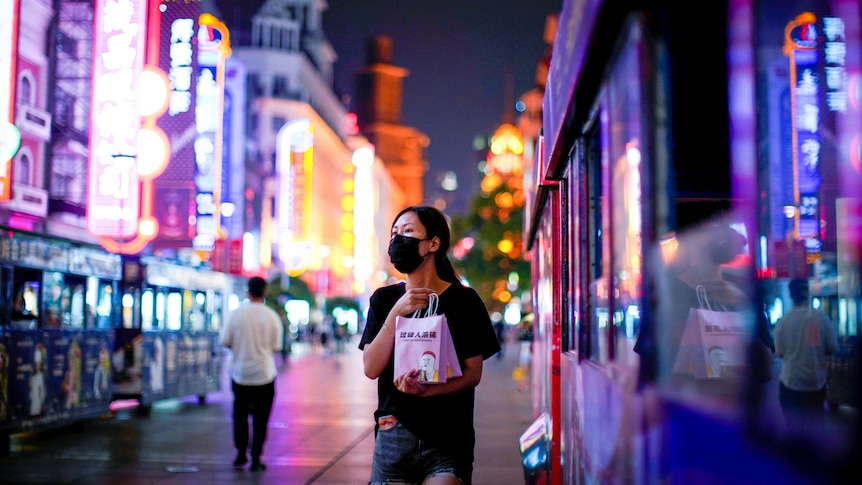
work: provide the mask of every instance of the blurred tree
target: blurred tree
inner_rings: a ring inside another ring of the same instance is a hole
[[[274,309],[280,316],[285,317],[284,303],[289,299],[296,299],[308,301],[312,309],[315,305],[315,298],[307,283],[296,277],[289,277],[289,286],[286,288],[282,286],[281,278],[277,277],[270,281],[267,287],[266,298],[265,304]]]
[[[479,293],[491,313],[498,312],[502,315],[508,303],[521,303],[522,296],[530,289],[530,263],[525,257],[522,233],[524,220],[523,163],[519,163],[522,153],[518,151],[518,140],[509,138],[519,136],[519,131],[514,126],[504,123],[492,137],[484,169],[485,176],[481,183],[481,190],[471,203],[471,208],[465,216],[452,217],[453,265]],[[502,149],[495,149],[495,140],[499,144],[504,138],[507,142]]]

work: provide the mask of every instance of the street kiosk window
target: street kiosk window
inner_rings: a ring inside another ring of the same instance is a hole
[[[20,329],[34,329],[39,325],[41,284],[41,271],[21,269],[14,270],[13,289],[13,301],[10,318],[12,327]]]

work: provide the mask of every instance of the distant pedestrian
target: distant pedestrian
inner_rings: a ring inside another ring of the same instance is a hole
[[[370,484],[401,483],[433,483],[439,485],[470,484],[472,479],[475,441],[474,416],[475,390],[481,379],[483,362],[499,351],[500,347],[484,303],[475,290],[462,284],[446,255],[450,245],[450,230],[444,215],[432,206],[413,206],[400,211],[392,225],[388,254],[395,268],[406,275],[406,282],[378,288],[371,296],[366,326],[359,345],[363,352],[364,373],[370,378],[378,381],[378,406],[375,412],[375,447]],[[402,375],[394,375],[395,324],[398,316],[408,316],[418,309],[427,307],[431,292],[439,295],[439,312],[446,316],[463,376],[440,383],[424,383],[419,380],[419,369],[413,369]]]
[[[496,335],[501,349],[496,355],[497,359],[501,360],[504,356],[506,330],[504,322],[501,320],[499,320],[493,324]]]
[[[248,463],[249,439],[249,413],[252,417],[251,471],[263,471],[266,467],[261,458],[264,443],[275,394],[275,379],[277,375],[275,353],[281,351],[283,344],[283,326],[278,314],[264,304],[267,281],[259,277],[251,277],[248,282],[247,293],[249,300],[233,313],[223,329],[221,336],[222,345],[232,350],[232,360],[230,371],[234,399],[233,412],[233,436],[237,454],[233,466],[241,467]]]
[[[282,325],[282,330],[283,334],[282,343],[281,356],[282,360],[282,364],[286,365],[288,363],[288,359],[290,352],[291,346],[290,342],[290,338],[289,323],[286,317],[281,317]]]
[[[780,375],[780,385],[779,398],[787,424],[796,431],[807,432],[816,432],[822,427],[825,414],[826,385],[828,372],[827,363],[827,356],[838,351],[837,338],[830,319],[823,311],[809,307],[809,282],[805,279],[793,279],[789,285],[790,295],[794,303],[793,308],[778,321],[775,330],[776,355],[783,360]]]

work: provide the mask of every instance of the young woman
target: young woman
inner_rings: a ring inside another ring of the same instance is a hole
[[[396,269],[406,275],[406,282],[378,288],[371,297],[366,327],[358,347],[363,350],[364,372],[369,378],[378,380],[378,406],[375,412],[376,440],[370,484],[403,483],[438,485],[471,484],[475,439],[473,420],[476,387],[481,380],[483,361],[499,351],[500,347],[485,305],[475,290],[463,285],[455,272],[447,255],[450,245],[450,230],[444,215],[432,206],[413,206],[400,211],[392,225],[389,256]],[[441,383],[427,384],[419,382],[419,369],[398,376],[394,375],[393,355],[396,318],[426,307],[431,293],[439,294],[438,313],[446,316],[463,375]]]

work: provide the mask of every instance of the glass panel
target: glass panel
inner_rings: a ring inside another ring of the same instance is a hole
[[[184,325],[186,329],[194,329],[192,325],[195,325],[195,310],[196,310],[194,294],[196,293],[191,290],[184,290],[182,293],[182,309]]]
[[[182,329],[183,311],[182,305],[183,301],[182,294],[177,290],[170,290],[167,295],[166,304],[166,328],[169,330],[178,330]]]
[[[157,330],[159,326],[155,326],[155,321],[153,312],[154,310],[154,290],[151,288],[147,288],[143,293],[141,299],[141,307],[142,329],[145,330]]]
[[[222,303],[222,295],[212,290],[209,290],[207,299],[208,307],[208,312],[211,316],[211,330],[216,331],[220,331],[222,323],[221,321]]]
[[[167,328],[167,291],[163,290],[159,290],[156,294],[155,315],[154,313],[155,325],[158,329],[163,329]]]
[[[599,358],[599,330],[605,320],[602,314],[606,315],[606,287],[603,279],[602,208],[603,201],[602,170],[601,158],[603,151],[601,147],[602,137],[600,133],[596,138],[594,146],[585,162],[588,187],[586,233],[588,261],[588,266],[585,272],[588,276],[589,285],[587,295],[589,318],[585,339],[586,356],[592,359]]]
[[[136,299],[137,295],[137,287],[128,287],[123,291],[121,305],[122,303],[122,314],[121,316],[123,328],[135,328]]]
[[[64,275],[58,272],[44,272],[44,287],[43,297],[45,316],[43,326],[49,328],[58,328],[61,324],[62,315],[63,311],[62,306],[63,279]]]
[[[39,310],[39,296],[41,285],[37,278],[15,272],[15,282],[13,286],[13,303],[10,317],[11,319],[11,326],[15,328],[26,329],[36,328],[38,324]]]
[[[98,288],[98,303],[96,308],[97,322],[97,327],[100,329],[107,329],[112,327],[111,314],[114,302],[113,301],[114,291],[112,283],[103,281],[100,280]]]
[[[580,206],[578,198],[580,194],[579,187],[581,181],[578,171],[580,164],[578,160],[579,154],[569,161],[572,167],[566,187],[568,194],[568,204],[570,208],[567,212],[567,224],[570,234],[568,251],[569,263],[569,273],[563,276],[568,278],[569,282],[568,316],[568,338],[562,342],[564,351],[571,351],[580,352],[578,345],[578,334],[580,330],[579,311],[581,307],[579,299],[580,291],[580,282],[578,276],[581,270],[579,259],[581,255],[579,234]]]
[[[617,290],[615,285],[612,265],[614,261],[613,227],[615,214],[613,192],[616,171],[611,170],[617,161],[612,159],[616,141],[620,136],[619,131],[625,128],[625,118],[618,119],[620,107],[615,105],[614,97],[609,94],[602,98],[600,110],[600,128],[598,159],[589,161],[593,174],[591,186],[591,218],[589,226],[590,236],[593,240],[591,255],[595,258],[591,261],[593,277],[590,286],[590,294],[593,316],[590,326],[591,341],[590,346],[591,358],[606,362],[614,356],[614,341],[616,318],[614,306],[614,294]],[[607,91],[612,91],[612,84]]]
[[[759,422],[780,435],[806,438],[820,450],[835,452],[855,440],[851,434],[857,429],[859,396],[858,327],[862,306],[860,286],[860,252],[862,237],[862,166],[859,147],[862,124],[862,93],[858,88],[862,71],[859,1],[848,0],[812,0],[793,2],[758,0],[754,2],[756,28],[754,35],[758,79],[757,100],[758,112],[759,182],[761,191],[757,269],[763,280],[762,290],[770,328],[774,336],[777,361],[775,376],[767,387]]]
[[[94,277],[87,277],[87,290],[85,295],[86,307],[86,324],[87,328],[92,328],[96,326],[97,314],[97,305],[99,289],[98,278]]]
[[[642,266],[641,257],[641,151],[640,142],[642,130],[640,108],[642,104],[640,93],[638,54],[636,37],[637,29],[633,28],[631,36],[622,51],[609,81],[608,92],[610,115],[610,129],[608,137],[608,146],[612,173],[611,202],[610,209],[612,217],[609,223],[612,239],[607,239],[612,245],[610,257],[613,269],[611,290],[607,296],[613,301],[609,306],[609,329],[614,358],[637,363],[633,349],[639,322],[639,307]]]
[[[194,297],[190,319],[191,329],[195,331],[200,331],[206,329],[208,325],[207,303],[206,292],[199,291],[194,293]]]
[[[14,301],[13,294],[8,293],[11,289],[11,268],[0,266],[0,298],[2,298],[4,302]],[[9,322],[9,314],[12,310],[11,305],[3,305],[2,310],[0,310],[0,325],[7,325]]]
[[[83,328],[85,324],[86,313],[85,306],[85,280],[79,277],[68,276],[67,279],[67,285],[63,291],[64,306],[63,321],[64,326],[69,326],[73,328]]]

